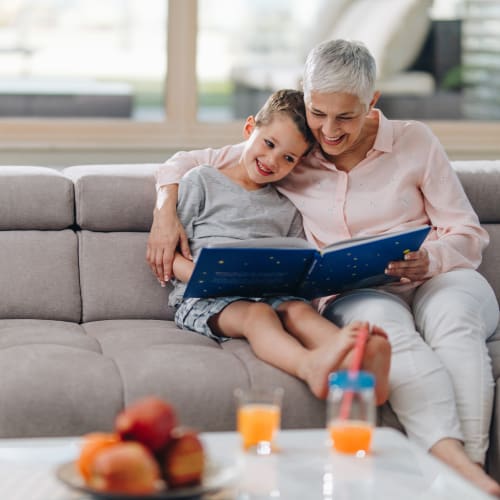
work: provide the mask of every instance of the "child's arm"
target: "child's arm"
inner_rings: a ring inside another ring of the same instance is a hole
[[[194,268],[194,261],[187,259],[177,251],[174,255],[173,266],[173,273],[176,279],[183,282],[187,282],[191,276]]]

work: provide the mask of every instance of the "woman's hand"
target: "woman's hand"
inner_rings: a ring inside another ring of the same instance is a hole
[[[429,268],[429,258],[427,250],[422,247],[420,250],[406,254],[404,260],[398,261],[390,262],[385,272],[387,275],[399,277],[400,279],[400,283],[408,283],[414,281],[420,281],[426,278]]]
[[[176,214],[177,186],[173,187],[168,191],[160,191],[157,206],[154,212],[153,222],[149,236],[147,246],[146,259],[152,271],[162,286],[173,276],[173,260],[176,249],[179,248],[180,253],[187,259],[192,259],[186,234]]]

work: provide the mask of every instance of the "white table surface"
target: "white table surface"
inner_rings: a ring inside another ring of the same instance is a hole
[[[264,457],[245,454],[240,451],[238,435],[232,432],[201,434],[209,457],[219,465],[235,468],[235,480],[226,490],[207,497],[216,500],[236,499],[241,500],[273,499],[290,500],[454,500],[458,499],[475,500],[486,500],[490,498],[462,479],[452,471],[392,429],[382,428],[375,431],[373,450],[369,457],[359,458],[337,454],[330,449],[326,430],[304,430],[282,431],[278,438],[279,453]],[[76,438],[37,438],[33,439],[0,439],[0,499],[5,500],[66,500],[83,499],[88,497],[71,490],[59,483],[54,474],[54,469],[58,464],[75,459],[78,453],[80,439]]]

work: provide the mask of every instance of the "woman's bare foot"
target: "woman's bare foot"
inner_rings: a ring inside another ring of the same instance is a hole
[[[437,458],[444,462],[451,467],[463,477],[468,480],[482,490],[493,496],[500,498],[500,484],[488,475],[479,464],[473,463],[466,454],[462,444],[458,440],[447,438],[439,441],[431,448],[430,452]]]
[[[325,399],[328,392],[328,375],[333,371],[339,369],[342,361],[352,349],[359,331],[359,324],[355,323],[343,328],[339,331],[330,344],[311,350],[305,357],[301,367],[299,367],[299,377],[303,379],[309,386],[314,395],[321,399]]]

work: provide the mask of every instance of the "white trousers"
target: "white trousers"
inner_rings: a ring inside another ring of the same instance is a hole
[[[443,438],[454,438],[463,441],[468,455],[474,462],[484,464],[493,402],[494,386],[490,360],[485,340],[494,333],[499,319],[499,308],[492,288],[478,272],[468,269],[459,269],[433,277],[405,296],[372,289],[362,289],[342,295],[326,306],[323,315],[340,326],[355,320],[364,320],[382,327],[387,332],[392,348],[392,356],[389,380],[390,386],[389,402],[405,429],[409,438],[428,449]]]

